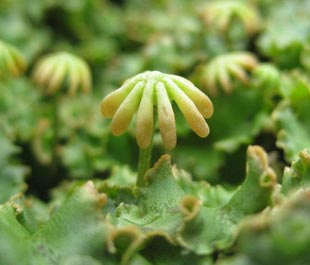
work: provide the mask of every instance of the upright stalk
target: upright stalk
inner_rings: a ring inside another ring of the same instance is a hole
[[[57,153],[59,137],[59,103],[60,98],[58,95],[54,95],[54,96],[52,99],[53,111],[52,109],[53,115],[53,125],[54,133],[53,138],[52,157],[52,163],[55,171],[57,172],[58,166],[58,155]]]
[[[140,147],[139,156],[138,171],[136,184],[138,187],[142,187],[145,186],[145,181],[144,177],[146,172],[150,167],[151,156],[152,150],[152,144],[150,144],[149,147],[143,149],[141,148]]]

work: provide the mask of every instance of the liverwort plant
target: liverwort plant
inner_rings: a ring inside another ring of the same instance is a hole
[[[84,60],[77,56],[67,52],[57,52],[43,57],[37,64],[34,69],[33,78],[34,82],[47,89],[43,92],[50,97],[53,108],[52,113],[53,112],[54,147],[52,162],[57,163],[57,146],[59,135],[59,119],[60,89],[63,87],[68,86],[68,94],[72,96],[76,94],[78,89],[80,89],[85,93],[91,92],[91,73],[88,65]]]
[[[162,73],[158,71],[146,71],[135,76],[125,81],[121,87],[105,97],[101,104],[101,112],[104,117],[108,118],[112,118],[111,130],[114,135],[120,135],[127,129],[134,114],[137,112],[136,123],[136,135],[137,143],[140,148],[137,185],[143,187],[145,171],[149,168],[151,153],[154,128],[154,116],[157,114],[160,133],[162,138],[164,147],[169,150],[175,147],[177,141],[175,117],[171,102],[174,101],[180,109],[193,131],[201,137],[206,137],[209,133],[209,127],[205,119],[211,117],[213,113],[213,106],[208,96],[199,90],[193,83],[182,77],[175,75]]]
[[[91,75],[90,70],[87,64],[84,60],[77,56],[66,52],[59,52],[57,53],[51,54],[44,57],[37,63],[34,73],[33,77],[35,82],[40,85],[47,88],[46,93],[50,95],[56,94],[56,93],[61,87],[66,81],[69,87],[68,92],[71,95],[75,95],[79,87],[83,92],[88,93],[91,89]]]
[[[17,76],[24,72],[26,68],[26,62],[23,56],[15,47],[10,44],[7,43],[0,40],[0,79],[5,79],[8,75]]]
[[[249,79],[246,71],[251,71],[257,65],[257,61],[256,57],[252,54],[248,52],[230,52],[232,53],[223,54],[215,57],[207,64],[201,67],[199,71],[200,82],[202,83],[208,92],[214,96],[218,94],[219,87],[221,87],[224,92],[228,94],[232,92],[234,87],[231,77],[240,81],[243,83],[247,83]]]
[[[242,1],[236,0],[224,1],[214,1],[208,4],[204,10],[202,14],[203,18],[207,25],[213,26],[222,31],[227,31],[231,24],[236,20],[240,21],[243,26],[248,34],[251,35],[257,32],[261,26],[260,18],[256,9],[246,3]]]

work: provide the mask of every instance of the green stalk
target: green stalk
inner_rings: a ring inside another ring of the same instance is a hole
[[[140,148],[139,151],[138,173],[137,176],[136,185],[139,187],[143,187],[146,185],[144,177],[146,172],[150,167],[151,158],[153,146],[153,140],[154,134],[152,133],[151,141],[150,145],[146,148]],[[155,121],[157,117],[157,113],[156,108],[153,113],[153,118]]]
[[[55,95],[52,100],[53,110],[53,120],[54,134],[53,138],[52,157],[52,163],[55,171],[57,171],[54,173],[57,173],[58,165],[58,156],[57,152],[59,137],[59,107],[60,101],[59,103],[60,97],[56,95]]]
[[[138,171],[136,184],[138,187],[142,187],[145,186],[145,181],[144,177],[146,172],[150,167],[151,156],[152,150],[152,144],[150,144],[149,147],[142,149],[144,148],[140,148],[139,155]]]

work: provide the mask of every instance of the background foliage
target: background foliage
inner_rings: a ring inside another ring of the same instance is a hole
[[[105,0],[2,0],[0,4],[0,39],[18,48],[26,59],[28,66],[26,73],[18,78],[0,75],[0,264],[189,264],[246,265],[279,263],[305,265],[310,263],[309,251],[310,239],[309,221],[310,189],[310,0],[291,1],[287,0],[233,0],[227,9],[227,1],[185,0],[154,1],[146,0],[109,1]],[[176,112],[178,139],[177,147],[169,155],[160,156],[165,153],[157,131],[155,134],[153,164],[159,159],[147,176],[148,186],[140,189],[134,186],[139,152],[134,139],[134,125],[123,135],[117,138],[110,133],[109,121],[100,117],[99,107],[102,97],[120,86],[125,79],[145,70],[155,70],[185,76],[209,95],[214,104],[215,114],[208,122],[212,131],[208,139],[200,139],[190,131],[181,114]],[[91,94],[70,96],[61,90],[57,98],[59,114],[57,139],[55,143],[54,102],[31,79],[34,66],[43,55],[59,51],[71,52],[85,59],[90,66],[93,78],[93,89]],[[244,62],[224,61],[233,52],[249,52],[256,60],[251,68],[244,67]],[[213,21],[208,11],[214,3],[219,14]],[[207,67],[221,56],[223,67]],[[212,94],[208,85],[213,78],[217,94]],[[224,92],[227,85],[232,88],[229,93]]]

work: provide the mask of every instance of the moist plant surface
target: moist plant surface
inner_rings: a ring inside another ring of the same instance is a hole
[[[0,265],[86,265],[189,265],[310,265],[310,0],[266,0],[183,0],[139,1],[77,0],[73,1],[27,0],[3,0],[0,6]]]

